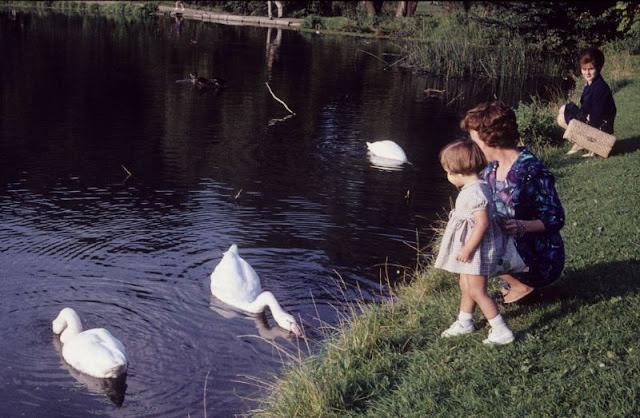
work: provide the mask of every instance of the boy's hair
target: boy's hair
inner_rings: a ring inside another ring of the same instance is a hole
[[[605,59],[604,55],[598,48],[592,47],[585,49],[581,51],[578,59],[578,72],[580,72],[582,67],[587,64],[591,63],[599,73],[604,65]]]
[[[478,132],[480,139],[490,147],[509,148],[516,147],[520,139],[515,112],[507,105],[499,101],[482,103],[469,110],[464,118],[460,123],[461,129],[468,132],[473,129]]]
[[[444,169],[450,173],[467,175],[472,174],[478,174],[486,165],[486,160],[482,151],[473,141],[466,139],[459,139],[447,145],[440,151],[439,158],[441,164]]]

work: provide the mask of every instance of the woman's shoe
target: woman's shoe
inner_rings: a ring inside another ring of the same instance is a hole
[[[534,288],[530,288],[526,291],[521,293],[519,292],[515,292],[514,293],[513,288],[505,298],[505,304],[510,304],[518,302],[522,302],[526,299],[530,298],[536,293],[536,289]],[[509,295],[514,295],[509,299],[511,300],[506,300],[507,299]]]
[[[582,157],[584,158],[588,158],[595,157],[595,153],[593,152],[588,152],[590,153],[583,154]]]

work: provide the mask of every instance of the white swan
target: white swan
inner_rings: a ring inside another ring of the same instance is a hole
[[[211,274],[211,293],[223,302],[234,307],[253,314],[261,313],[268,305],[274,319],[280,327],[292,332],[296,335],[301,335],[301,331],[293,316],[284,311],[271,292],[262,290],[260,280],[254,269],[243,259],[239,256],[237,247],[234,243],[224,254],[222,259]]]
[[[83,331],[80,318],[72,308],[63,308],[52,323],[53,332],[60,335],[60,341],[62,345],[62,355],[65,361],[78,371],[97,378],[115,378],[124,374],[127,370],[128,362],[125,349],[121,342],[113,336],[108,330],[101,328],[96,328]]]
[[[405,153],[403,149],[396,143],[390,140],[382,140],[384,141],[370,142],[366,142],[367,147],[369,152],[373,155],[384,158],[398,161],[402,163],[406,163],[408,161]]]

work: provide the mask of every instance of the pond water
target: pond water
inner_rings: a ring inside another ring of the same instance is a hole
[[[395,61],[397,49],[392,43],[190,21],[176,22],[165,16],[143,22],[92,16],[0,11],[0,43],[3,47],[0,74],[0,259],[1,271],[0,402],[4,416],[203,416],[224,417],[248,412],[263,387],[287,360],[278,346],[295,353],[315,347],[328,326],[336,325],[349,301],[375,302],[386,294],[384,283],[405,279],[415,265],[417,239],[421,247],[431,238],[428,226],[444,215],[454,192],[436,161],[439,148],[460,133],[456,124],[469,106],[495,96],[512,103],[532,90],[491,81],[463,82],[406,74],[382,63]],[[254,318],[232,311],[210,296],[209,275],[225,251],[233,242],[287,311],[304,323],[309,343],[298,341],[276,326],[270,316]],[[61,358],[58,339],[52,335],[51,321],[64,306],[74,307],[88,328],[106,327],[125,344],[131,361],[126,381],[115,387],[75,372]],[[367,157],[365,142],[392,139],[404,148],[411,163],[395,169],[378,166]],[[227,85],[221,90],[195,88],[186,77],[192,71],[223,78]],[[294,113],[290,113],[270,93],[265,82]],[[425,88],[448,91],[425,95]]]

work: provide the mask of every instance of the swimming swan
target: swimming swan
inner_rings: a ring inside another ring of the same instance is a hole
[[[128,362],[125,349],[121,342],[113,336],[108,330],[101,328],[96,328],[83,331],[80,318],[72,308],[63,308],[52,323],[53,332],[60,335],[60,341],[62,345],[62,355],[65,361],[77,370],[91,376],[99,378],[115,378],[127,372]]]
[[[224,254],[222,259],[211,274],[211,293],[223,302],[234,307],[253,314],[261,313],[268,305],[274,319],[280,327],[292,332],[296,335],[301,335],[301,331],[293,316],[284,311],[271,292],[262,290],[260,280],[254,269],[243,259],[239,256],[237,247],[234,243]]]
[[[371,143],[372,142],[367,142],[366,144],[369,152],[374,155],[380,157],[405,163],[408,161],[406,155],[404,151],[399,145],[392,141],[388,140],[384,140]]]

